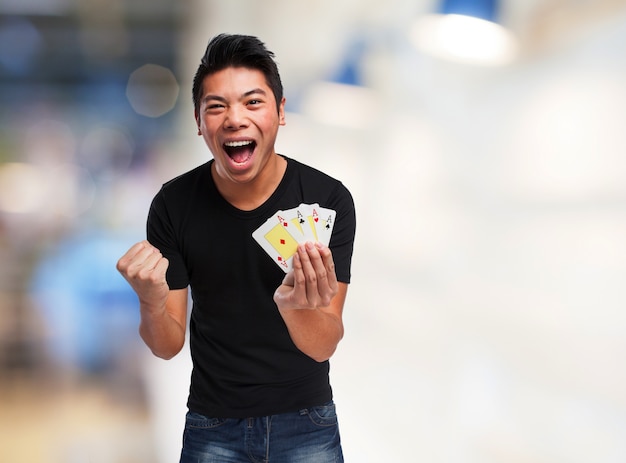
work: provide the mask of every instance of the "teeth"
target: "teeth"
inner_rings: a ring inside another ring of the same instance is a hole
[[[232,142],[227,142],[226,141],[225,146],[232,147],[239,147],[249,145],[253,143],[253,141],[234,141]]]

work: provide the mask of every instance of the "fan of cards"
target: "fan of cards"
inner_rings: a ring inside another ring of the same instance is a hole
[[[336,216],[336,211],[321,207],[317,204],[300,204],[299,206],[288,210],[280,210],[273,214],[263,225],[253,232],[252,236],[261,246],[278,266],[286,273],[290,271],[292,267],[293,256],[297,249],[298,244],[309,241],[314,242],[319,241],[328,247],[330,240]]]

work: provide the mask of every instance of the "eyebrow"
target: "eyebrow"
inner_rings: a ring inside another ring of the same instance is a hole
[[[228,101],[223,96],[211,94],[207,94],[202,98],[202,102],[204,103],[211,100],[215,100],[223,102]],[[246,92],[241,95],[241,99],[242,99],[255,94],[260,94],[266,96],[267,92],[260,88],[256,88]]]

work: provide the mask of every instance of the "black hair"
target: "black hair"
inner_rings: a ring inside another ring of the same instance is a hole
[[[261,71],[264,75],[267,83],[274,95],[278,109],[283,97],[283,87],[273,53],[266,48],[264,43],[254,36],[240,35],[220,34],[211,39],[202,58],[193,80],[192,96],[195,112],[199,114],[200,101],[204,79],[209,75],[229,67],[242,67]]]

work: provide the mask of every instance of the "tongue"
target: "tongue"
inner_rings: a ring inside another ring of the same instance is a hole
[[[230,157],[237,163],[242,163],[249,159],[252,153],[252,150],[250,145],[246,146],[229,149],[229,153]]]

